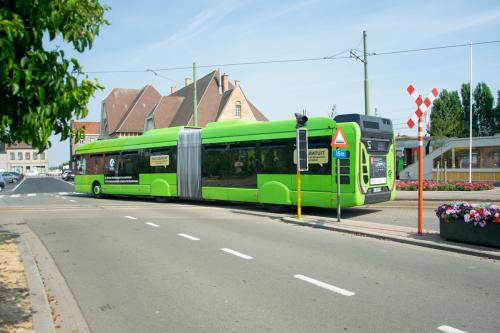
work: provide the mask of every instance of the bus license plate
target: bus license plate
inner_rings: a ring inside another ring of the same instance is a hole
[[[381,190],[383,189],[379,187],[377,188],[373,188],[373,192],[376,193],[383,191]]]

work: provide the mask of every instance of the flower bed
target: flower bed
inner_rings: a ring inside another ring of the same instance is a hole
[[[493,184],[489,182],[475,182],[471,183],[465,182],[452,182],[442,183],[435,181],[428,180],[424,180],[423,184],[424,186],[423,190],[426,191],[473,191],[490,190],[494,188]],[[396,183],[397,190],[408,191],[413,191],[418,190],[418,181],[404,181],[398,180]]]
[[[440,205],[436,210],[436,214],[440,221],[440,236],[445,239],[455,241],[474,244],[498,247],[500,248],[500,206],[489,204],[472,204],[456,202],[447,204]]]

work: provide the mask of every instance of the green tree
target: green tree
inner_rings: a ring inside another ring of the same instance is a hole
[[[495,132],[493,133],[500,133],[500,90],[498,90],[497,92],[498,98],[497,96],[497,101],[496,106],[493,113],[494,114]]]
[[[480,82],[476,87],[473,94],[474,100],[473,109],[473,113],[477,113],[477,120],[478,132],[479,136],[489,136],[495,134],[495,125],[494,102],[494,98],[489,88],[486,83]]]
[[[465,137],[469,136],[470,120],[469,121],[470,115],[470,83],[464,83],[461,87],[461,92],[462,108],[464,113],[464,117],[466,125],[465,132],[463,136]],[[477,137],[478,133],[478,125],[477,121],[474,121],[472,125],[472,135]],[[477,119],[477,110],[476,111],[473,106],[473,120],[478,120]]]
[[[460,137],[464,135],[465,125],[464,115],[459,95],[457,91],[450,91],[443,89],[432,105],[432,110],[430,115],[431,123],[430,134],[436,138],[449,137]]]
[[[109,8],[99,4],[98,0],[0,0],[0,106],[0,141],[9,143],[20,141],[29,143],[41,150],[50,145],[49,137],[52,133],[60,134],[62,141],[72,136],[76,139],[82,135],[82,131],[72,131],[69,120],[86,117],[88,110],[86,104],[97,89],[104,89],[98,82],[90,80],[84,73],[78,61],[74,58],[67,59],[63,51],[56,46],[50,49],[50,45],[55,45],[54,40],[71,45],[80,53],[91,48],[95,37],[99,34],[100,26],[109,24],[104,18],[104,14]]]

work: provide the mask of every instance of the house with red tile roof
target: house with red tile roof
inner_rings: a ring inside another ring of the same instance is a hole
[[[171,87],[171,94],[163,97],[152,85],[147,85],[141,89],[126,89],[114,88],[102,103],[101,120],[101,137],[106,138],[139,135],[148,129],[181,126],[194,126],[193,115],[193,91],[195,83],[197,90],[197,126],[203,127],[210,122],[237,119],[268,121],[267,117],[253,104],[247,99],[240,85],[240,81],[230,82],[228,74],[220,75],[219,71],[215,70],[193,83],[190,79],[185,79],[185,86],[177,91],[175,87]]]

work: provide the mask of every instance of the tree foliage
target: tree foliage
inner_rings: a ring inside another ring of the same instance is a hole
[[[99,34],[100,26],[110,24],[103,18],[109,7],[101,6],[97,0],[0,0],[0,101],[0,141],[8,143],[21,141],[29,143],[41,150],[50,144],[49,137],[52,133],[61,135],[62,140],[72,137],[78,138],[82,133],[71,129],[70,120],[84,118],[88,112],[86,105],[97,89],[104,89],[99,83],[90,80],[85,76],[79,63],[75,58],[67,59],[63,51],[58,48],[46,49],[47,41],[59,40],[73,46],[76,51],[81,52],[91,48],[95,37]]]
[[[430,132],[433,137],[459,137],[463,135],[465,128],[465,123],[463,111],[459,95],[457,91],[449,91],[444,89],[435,100],[432,107],[432,111],[430,116],[431,122],[431,127]]]
[[[431,135],[438,137],[465,137],[469,136],[470,116],[470,83],[465,83],[461,85],[460,94],[460,99],[457,91],[450,91],[444,90],[434,102],[432,107],[431,118]],[[495,108],[494,105],[494,99],[490,89],[485,82],[479,82],[473,93],[472,118],[472,136],[491,136],[500,132],[500,91],[498,91],[498,100]]]
[[[494,99],[490,89],[484,82],[480,82],[476,87],[473,93],[474,100],[473,109],[473,116],[476,115],[475,119],[473,119],[473,127],[475,122],[477,123],[478,131],[479,136],[490,136],[495,134],[495,127],[494,104]]]

